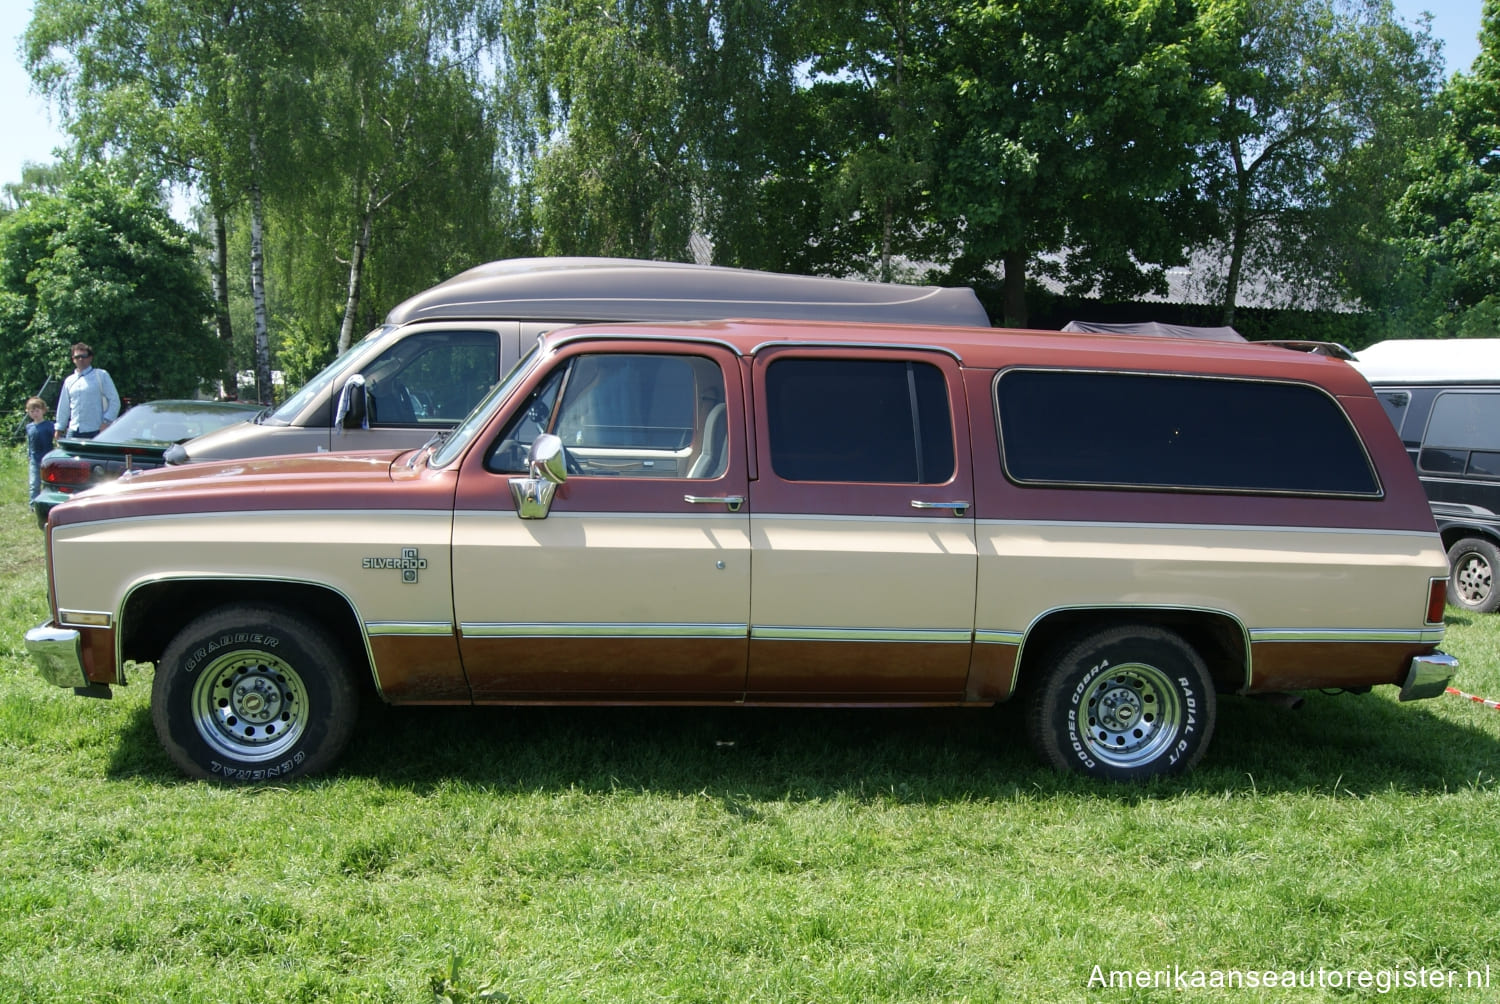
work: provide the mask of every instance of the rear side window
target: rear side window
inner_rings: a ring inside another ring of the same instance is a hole
[[[1341,408],[1326,392],[1301,384],[1147,374],[1064,371],[1018,370],[1004,373],[995,383],[1004,464],[1009,478],[1023,483],[1267,493],[1376,496],[1380,490],[1360,439]]]
[[[954,438],[946,382],[941,370],[931,364],[905,360],[878,360],[789,358],[772,361],[766,372],[766,406],[771,464],[777,476],[788,481],[919,484],[944,484],[955,476]]]
[[[1462,474],[1489,477],[1500,476],[1500,394],[1468,391],[1440,393],[1434,402],[1418,459],[1419,468],[1429,473]]]

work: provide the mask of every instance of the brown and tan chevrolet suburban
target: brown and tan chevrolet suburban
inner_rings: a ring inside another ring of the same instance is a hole
[[[416,449],[213,462],[131,476],[55,508],[48,532],[52,619],[26,636],[43,676],[86,695],[106,696],[135,663],[154,663],[153,720],[171,758],[190,775],[246,783],[327,769],[349,738],[364,687],[393,704],[654,704],[983,706],[1022,699],[1032,743],[1045,763],[1105,778],[1138,778],[1184,770],[1201,758],[1213,734],[1217,695],[1398,686],[1403,700],[1441,695],[1456,663],[1439,651],[1448,562],[1413,466],[1368,384],[1342,360],[1265,345],[975,328],[777,321],[591,325],[550,331],[448,437]]]

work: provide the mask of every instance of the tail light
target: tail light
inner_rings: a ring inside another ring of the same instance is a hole
[[[40,469],[40,478],[43,484],[63,492],[72,492],[88,486],[92,482],[94,474],[92,462],[72,458],[55,458],[45,460]]]
[[[1443,623],[1448,579],[1444,578],[1435,578],[1430,581],[1429,597],[1426,617],[1427,623],[1436,624]]]

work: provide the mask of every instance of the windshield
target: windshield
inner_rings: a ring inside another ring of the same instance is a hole
[[[156,401],[134,406],[97,435],[94,441],[102,443],[150,442],[180,442],[253,417],[258,413],[260,406],[191,401]]]
[[[501,404],[508,399],[540,357],[540,339],[517,362],[506,375],[476,406],[434,453],[429,461],[429,466],[436,468],[444,467],[458,457],[488,421]]]
[[[262,421],[268,424],[288,425],[328,387],[364,356],[367,350],[384,334],[395,329],[393,325],[381,325],[340,355],[279,407]]]

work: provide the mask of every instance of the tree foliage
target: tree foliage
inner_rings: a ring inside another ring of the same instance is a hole
[[[1203,43],[1217,69],[1213,135],[1201,148],[1196,185],[1213,208],[1203,242],[1220,250],[1223,269],[1209,275],[1206,293],[1221,306],[1221,323],[1231,324],[1247,279],[1255,282],[1259,298],[1327,307],[1349,298],[1341,281],[1399,189],[1392,186],[1409,146],[1422,143],[1432,130],[1431,108],[1438,85],[1437,51],[1426,31],[1410,32],[1396,23],[1390,0],[1258,0],[1221,5],[1204,24]]]
[[[858,4],[800,0],[416,0],[38,0],[24,47],[33,78],[56,102],[84,163],[99,163],[191,193],[214,294],[226,376],[253,365],[264,388],[273,362],[297,384],[376,322],[394,302],[477,261],[535,252],[693,259],[786,271],[1004,284],[1003,320],[1023,324],[1038,281],[1067,294],[1121,299],[1164,291],[1166,270],[1193,258],[1224,263],[1207,290],[1229,318],[1249,284],[1261,300],[1281,281],[1305,300],[1373,303],[1390,315],[1435,316],[1454,330],[1491,295],[1487,143],[1495,105],[1492,63],[1454,81],[1442,105],[1449,132],[1434,144],[1435,47],[1426,28],[1401,25],[1387,0],[871,0]]]
[[[69,346],[80,341],[93,345],[100,365],[109,369],[122,395],[135,400],[195,394],[204,376],[218,367],[218,347],[210,331],[211,306],[206,279],[186,230],[169,216],[154,189],[122,185],[103,172],[85,172],[56,193],[38,192],[0,222],[0,394],[12,402],[34,393],[47,377],[69,372]]]
[[[1500,328],[1500,152],[1500,0],[1485,0],[1479,54],[1470,72],[1457,74],[1441,94],[1442,127],[1435,141],[1412,149],[1403,177],[1410,181],[1393,211],[1382,260],[1390,267],[1385,276],[1366,277],[1359,290],[1365,302],[1377,310],[1388,331],[1405,337],[1494,335]]]

